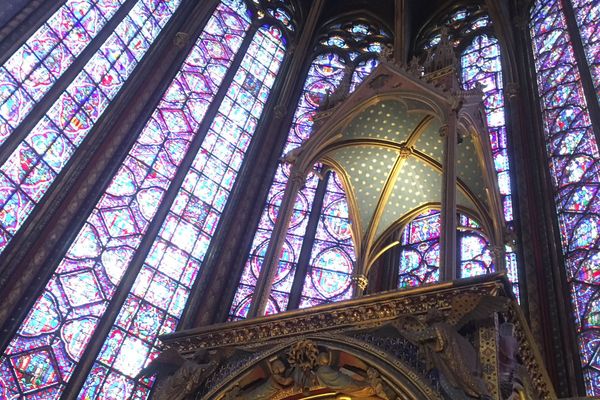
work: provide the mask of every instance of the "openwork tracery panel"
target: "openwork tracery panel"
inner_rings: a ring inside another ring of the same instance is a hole
[[[539,0],[532,9],[530,26],[544,129],[547,157],[555,194],[555,203],[560,231],[566,274],[570,289],[582,363],[588,394],[600,396],[600,301],[600,155],[597,139],[600,126],[593,127],[587,102],[598,100],[593,93],[586,93],[580,78],[580,70],[586,70],[586,60],[577,60],[572,43],[573,32],[569,30],[563,7],[564,3],[558,0]],[[589,52],[596,37],[587,35],[597,29],[593,22],[597,20],[593,10],[594,1],[576,1],[579,13],[586,6],[590,20],[581,19],[582,26],[588,24],[589,31],[582,35]]]
[[[148,396],[152,380],[136,380],[136,375],[157,353],[157,337],[176,328],[197,275],[265,106],[285,54],[286,41],[280,29],[270,24],[256,29],[230,82],[223,82],[249,31],[254,13],[241,1],[224,0],[216,9],[118,170],[0,359],[0,394],[10,398],[22,396],[48,399],[59,398],[68,383],[75,368],[87,351],[94,333],[99,326],[110,326],[107,309],[119,312],[79,395],[80,398],[144,399]],[[182,182],[178,170],[194,142],[200,146]],[[129,292],[124,304],[118,304],[113,297],[118,290]],[[220,104],[212,103],[223,84],[227,89]],[[162,226],[157,237],[148,237],[147,232],[155,224]],[[219,106],[213,121],[204,121],[206,112]],[[172,204],[162,204],[169,191],[176,195]],[[152,244],[148,255],[143,252],[143,243]],[[126,276],[134,283],[131,287],[119,287],[127,283]],[[165,217],[158,210],[169,207]],[[266,17],[264,23],[277,21]]]

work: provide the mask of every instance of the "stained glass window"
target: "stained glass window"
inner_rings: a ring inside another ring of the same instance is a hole
[[[428,210],[417,216],[404,227],[400,241],[400,262],[398,287],[403,288],[419,286],[428,283],[433,283],[439,281],[440,246],[441,220],[439,210]],[[491,273],[495,271],[489,241],[482,231],[479,223],[473,219],[463,214],[458,214],[457,253],[459,255],[458,276],[464,278]]]
[[[289,175],[289,170],[286,165],[279,165],[267,198],[267,205],[261,217],[258,228],[252,243],[252,247],[231,309],[231,318],[245,318],[250,308],[254,288],[262,268],[263,258],[269,244],[272,230],[274,227],[279,207]],[[298,105],[295,113],[285,149],[284,154],[302,144],[310,135],[313,124],[312,119],[322,99],[328,91],[333,92],[344,76],[345,62],[336,54],[326,54],[316,58],[311,67]],[[318,181],[316,175],[311,175],[307,180],[305,187],[300,192],[296,200],[288,234],[283,248],[275,281],[274,288],[284,289],[283,294],[278,303],[274,298],[270,303],[268,312],[272,313],[286,310],[288,298],[285,294],[291,289],[294,273],[293,268],[298,259]]]
[[[467,6],[462,6],[457,10],[452,11],[443,15],[432,24],[426,27],[424,31],[420,36],[417,43],[417,47],[423,50],[427,50],[436,46],[440,41],[442,28],[447,29],[450,41],[454,46],[464,48],[475,36],[485,32],[491,32],[490,28],[493,23],[487,14],[487,10],[479,4],[472,4]]]
[[[586,93],[580,78],[580,70],[585,71],[589,63],[594,77],[597,72],[597,36],[592,33],[598,29],[598,1],[572,1],[577,13],[586,12],[585,17],[578,19],[588,60],[577,60],[571,40],[578,32],[569,30],[563,7],[566,3],[556,0],[537,0],[532,8],[530,26],[544,130],[547,156],[555,194],[555,203],[560,231],[566,274],[570,290],[585,382],[589,396],[600,395],[600,321],[598,317],[598,296],[600,292],[600,154],[596,135],[600,132],[600,127],[593,127],[587,102],[598,100],[594,93]]]
[[[389,37],[383,31],[368,24],[358,23],[333,24],[318,41],[318,50],[323,53],[316,57],[312,64],[305,82],[304,89],[296,110],[283,155],[302,144],[312,134],[313,118],[321,101],[328,92],[333,94],[345,78],[350,82],[350,92],[377,66],[375,56],[381,49],[381,43],[389,43]],[[298,261],[305,241],[320,240],[314,239],[316,232],[307,232],[308,222],[313,212],[313,204],[319,181],[315,174],[310,174],[303,189],[299,193],[295,202],[293,215],[279,259],[266,312],[268,314],[284,311],[288,308],[292,286],[296,280],[305,280],[304,276],[297,275]],[[274,224],[289,175],[286,165],[280,165],[277,170],[256,232],[243,271],[241,279],[230,310],[230,319],[245,318],[248,314],[257,280],[263,270],[263,259],[269,245]],[[353,260],[353,253],[344,242],[321,258],[310,257],[315,274],[329,273],[325,265],[331,254],[346,254],[349,260]],[[312,304],[330,301],[338,295],[329,296],[326,289],[321,294],[310,297]],[[326,198],[336,195],[324,190]],[[342,54],[331,50],[345,50]],[[345,275],[341,274],[340,279],[346,280]],[[321,220],[327,217],[321,213]],[[320,212],[328,212],[323,208]],[[301,301],[309,301],[307,297]],[[306,292],[306,296],[312,296]]]
[[[497,175],[497,180],[503,206],[504,219],[510,229],[514,229],[514,221],[509,156],[508,151],[503,82],[500,49],[497,39],[484,35],[478,35],[473,39],[471,44],[463,51],[461,58],[461,73],[463,88],[468,89],[474,89],[480,84],[484,94],[484,104],[494,165]],[[510,281],[513,285],[513,289],[518,297],[518,275],[515,252],[510,246],[506,246],[506,265]],[[474,22],[472,27],[482,25],[481,21],[487,21],[482,17]],[[474,237],[471,241],[475,243],[476,239]],[[473,264],[464,264],[468,266]]]
[[[582,41],[589,68],[597,94],[598,101],[600,101],[600,2],[589,0],[571,0]]]
[[[353,296],[352,273],[354,268],[355,258],[348,212],[348,206],[345,192],[336,174],[332,173],[329,177],[327,187],[313,244],[311,257],[300,300],[300,308],[308,307],[325,303],[349,299]]]
[[[285,54],[285,38],[278,28],[266,25],[256,29],[216,111],[216,116],[204,132],[201,124],[212,103],[251,26],[251,17],[242,1],[224,0],[219,4],[123,162],[0,359],[0,388],[9,398],[23,396],[48,399],[59,398],[86,349],[95,330],[112,322],[112,327],[79,394],[79,398],[146,399],[153,380],[134,380],[138,372],[157,355],[157,335],[173,332],[176,328],[197,275],[259,121]],[[135,278],[132,287],[119,287],[129,295],[121,306],[112,299],[125,276]],[[193,145],[198,142],[199,147],[185,176],[176,173]],[[131,261],[139,258],[142,242],[152,245],[141,266]],[[120,308],[116,321],[104,320],[106,310]],[[160,230],[156,238],[146,235],[152,224],[160,224]],[[168,191],[176,195],[172,204],[162,204]],[[157,219],[159,207],[168,208],[165,218]]]
[[[181,0],[139,0],[66,89],[35,126],[25,137],[0,168],[0,253],[5,249],[9,242],[23,225],[35,207],[50,187],[111,102],[116,96],[135,68],[177,8]]]
[[[0,145],[2,145],[21,123],[40,99],[44,96],[119,9],[125,0],[113,1],[90,1],[68,0],[0,67]]]
[[[443,23],[430,25],[421,36],[418,46],[428,52],[440,42],[442,26],[447,28],[450,41],[460,53],[461,79],[464,89],[475,89],[479,84],[484,94],[484,104],[494,165],[503,208],[504,221],[510,231],[516,231],[513,198],[513,185],[511,178],[510,161],[506,120],[504,86],[500,43],[494,36],[492,21],[480,5],[469,5],[450,12],[439,20]],[[519,280],[517,254],[513,244],[506,244],[505,249],[505,266],[516,297],[519,299]],[[463,271],[464,276],[472,273]]]
[[[215,119],[180,188],[148,256],[118,317],[85,384],[81,394],[84,398],[102,398],[113,389],[115,382],[119,382],[126,398],[146,397],[149,390],[145,381],[137,383],[133,379],[147,361],[159,352],[157,335],[173,332],[177,326],[196,276],[199,271],[234,183],[245,153],[248,147],[284,55],[283,43],[280,39],[280,33],[274,28],[263,27],[259,29],[238,70]],[[229,18],[228,26],[233,27]]]
[[[399,279],[399,288],[414,287],[427,283],[437,282],[439,279],[439,267],[440,249],[439,245],[440,231],[441,230],[439,212],[432,210],[421,215],[414,219],[405,227],[400,241],[401,249],[400,256]]]

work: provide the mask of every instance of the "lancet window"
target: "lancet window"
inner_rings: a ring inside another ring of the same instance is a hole
[[[600,52],[598,33],[600,17],[600,5],[599,1],[579,0],[537,0],[531,9],[530,30],[537,77],[537,86],[541,110],[548,168],[551,176],[565,271],[571,295],[575,325],[586,387],[589,395],[600,395],[600,288],[600,153],[598,147],[600,135],[600,122],[597,118],[600,113],[598,90],[600,83],[598,71]]]
[[[0,359],[0,395],[10,398],[33,398],[58,399],[65,391],[83,398],[143,399],[148,397],[153,380],[135,377],[158,353],[158,335],[169,333],[176,329],[217,227],[286,55],[286,48],[295,24],[290,7],[282,2],[278,12],[270,13],[260,2],[248,3],[236,0],[223,0],[218,4],[127,154],[54,271],[49,281],[12,337]],[[114,43],[129,43],[139,34],[149,34],[127,17],[112,35],[111,47],[92,58],[75,81],[91,79],[95,71],[113,71],[106,52],[117,51]],[[96,90],[106,104],[117,94],[118,88],[107,94],[101,86],[90,87],[81,101],[88,101]],[[137,51],[128,47],[118,51],[122,57],[135,63]],[[145,9],[145,20],[159,18],[154,8]],[[85,103],[78,104],[73,115],[85,112]],[[111,75],[120,86],[126,78],[121,75]],[[162,25],[146,27],[157,36]],[[70,100],[80,98],[68,90],[64,93]],[[139,36],[139,43],[149,43],[145,36]],[[135,64],[123,66],[131,74]],[[165,7],[172,13],[176,7]]]
[[[271,236],[282,195],[289,177],[289,171],[283,163],[278,168],[245,264],[242,276],[230,310],[230,319],[246,318],[255,298],[254,291],[260,275],[266,273],[267,268],[277,268],[265,313],[270,314],[290,309],[340,300],[352,297],[351,277],[354,261],[354,254],[348,229],[348,204],[338,179],[333,172],[326,172],[321,165],[315,166],[315,172],[308,177],[295,202],[294,212],[277,265],[265,265],[264,257],[271,242]],[[338,90],[350,92],[378,65],[377,55],[390,40],[390,36],[386,29],[364,21],[354,21],[346,23],[337,23],[327,27],[319,37],[315,53],[292,123],[284,150],[284,155],[301,145],[312,133],[314,115],[325,96],[333,94]]]
[[[422,37],[418,46],[425,52],[429,51],[440,42],[441,31],[444,27],[460,58],[460,72],[463,89],[474,89],[478,87],[483,91],[489,136],[498,185],[502,199],[505,222],[509,231],[516,231],[513,196],[513,185],[511,177],[511,165],[509,151],[509,141],[506,120],[504,85],[500,45],[494,34],[492,20],[481,7],[475,5],[456,9],[441,18],[442,23],[431,27]],[[519,277],[516,250],[513,244],[507,244],[505,248],[505,263],[509,278],[512,283],[515,294],[519,296]],[[469,271],[461,271],[461,275],[466,275]]]
[[[51,87],[64,73],[86,46],[97,33],[106,22],[106,17],[114,14],[116,6],[107,6],[102,2],[91,3],[66,2],[0,69],[2,88],[0,115],[0,135],[2,142],[0,157],[0,252],[4,251],[17,232],[21,229],[36,206],[44,196],[120,90],[180,4],[180,0],[160,1],[138,0],[112,33],[100,46],[63,92],[47,94]],[[32,127],[24,123],[26,117],[44,95],[59,96],[46,110],[38,110],[37,122]]]

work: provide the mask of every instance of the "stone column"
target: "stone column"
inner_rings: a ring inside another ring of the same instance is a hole
[[[291,169],[290,174],[282,200],[276,222],[271,235],[271,239],[268,246],[264,257],[260,275],[257,281],[253,295],[251,307],[248,314],[248,318],[264,315],[267,306],[272,285],[279,263],[280,254],[294,209],[295,200],[300,190],[304,184],[306,174],[298,169],[295,163]]]
[[[406,9],[407,10],[406,0],[395,0],[394,41],[394,57],[398,63],[406,63],[407,55],[407,39],[406,35],[407,29]]]
[[[441,221],[440,248],[440,281],[447,281],[457,279],[457,268],[456,264],[457,254],[457,237],[456,233],[457,225],[456,180],[457,182],[456,163],[456,149],[458,137],[457,132],[457,114],[456,110],[450,110],[448,114],[446,122],[440,129],[440,134],[444,139],[443,179],[442,188]]]

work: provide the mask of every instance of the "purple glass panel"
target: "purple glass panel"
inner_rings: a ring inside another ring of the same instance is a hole
[[[291,30],[295,30],[294,24],[292,22],[292,18],[290,14],[285,10],[281,8],[278,8],[274,9],[268,9],[267,12],[276,19],[280,21],[284,26]]]
[[[378,59],[371,59],[369,60],[363,61],[358,64],[355,69],[352,78],[350,92],[353,92],[364,79],[376,68],[379,63]]]
[[[146,398],[152,381],[134,379],[137,374],[159,351],[158,335],[173,332],[177,326],[193,284],[198,273],[250,142],[284,56],[284,49],[279,30],[273,28],[263,27],[258,30],[231,84],[208,133],[175,199],[138,277],[121,312],[94,365],[94,370],[102,371],[100,377],[95,373],[90,374],[79,396],[82,400],[106,398],[108,392],[115,391],[111,383],[114,376],[124,383],[117,399],[133,398],[138,399]]]
[[[110,2],[95,0],[67,0],[0,68],[0,146],[4,143],[29,113],[33,107],[50,89],[97,34],[119,9],[125,0]]]
[[[461,278],[471,277],[475,276],[488,274],[494,271],[492,255],[489,246],[488,240],[480,233],[476,231],[468,231],[462,233],[459,238],[460,243],[459,244],[461,251],[460,274]]]
[[[344,62],[338,55],[328,54],[316,58],[311,67],[293,121],[284,152],[284,154],[301,145],[311,134],[313,123],[313,117],[323,97],[328,91],[333,92],[344,76]],[[268,200],[252,244],[252,248],[230,311],[230,319],[246,318],[255,285],[261,270],[264,255],[269,243],[281,200],[288,178],[288,168],[280,164],[268,195]],[[299,193],[295,203],[294,213],[282,252],[278,270],[276,275],[274,289],[285,294],[278,296],[272,296],[268,311],[270,313],[286,310],[289,290],[294,276],[295,267],[300,251],[318,180],[315,175],[311,175],[307,180],[306,186]]]
[[[600,2],[597,0],[570,0],[573,6],[581,37],[588,64],[592,77],[598,99],[600,102]]]
[[[400,255],[399,284],[400,288],[419,286],[426,283],[431,283],[439,281],[440,241],[441,224],[439,210],[430,210],[416,217],[405,227],[400,241],[401,248]],[[466,215],[458,214],[458,220],[457,242],[459,257],[459,267],[458,275],[462,278],[490,273],[495,271],[489,241],[481,231],[479,223]]]
[[[561,0],[537,0],[532,10],[530,26],[544,128],[547,155],[555,193],[555,202],[559,224],[567,278],[571,291],[580,352],[587,392],[592,396],[600,396],[600,320],[598,316],[598,298],[600,291],[600,154],[592,126],[570,37],[567,28]],[[580,5],[588,2],[576,2]]]
[[[8,392],[48,399],[58,399],[79,360],[155,214],[170,183],[223,78],[223,72],[228,69],[250,24],[243,9],[236,11],[221,3],[209,22],[127,156],[38,299],[8,346],[0,361],[2,378],[11,381]],[[178,302],[162,296],[164,288],[172,284],[166,274],[148,274],[144,268],[137,279],[151,283],[157,288],[152,299],[143,298],[146,315],[154,313],[157,321],[168,321],[168,316],[163,311],[176,315],[172,305]],[[123,369],[139,366],[152,356],[153,350],[148,344],[133,337],[120,336],[121,331],[114,329],[109,338],[140,351],[135,359],[116,358],[115,363]],[[110,396],[125,387],[116,398],[134,389],[120,375],[108,374],[104,379],[99,370],[97,378],[104,382],[105,393],[90,392],[88,396],[103,395]],[[40,388],[30,388],[28,368],[43,376],[54,377]],[[156,331],[152,326],[140,327],[136,328],[151,333]],[[44,359],[49,362],[28,363],[30,357],[33,361]],[[158,303],[162,308],[153,307]]]
[[[91,58],[83,69],[0,168],[0,253],[5,249],[11,239],[22,226],[32,211],[60,173],[129,77],[138,63],[177,8],[181,0],[139,0],[117,27],[114,32]]]
[[[352,274],[354,267],[355,257],[348,212],[348,206],[344,190],[336,174],[332,172],[329,178],[326,193],[321,211],[313,246],[308,272],[305,280],[300,303],[300,308],[309,307],[315,305],[349,299],[353,296]]]
[[[438,211],[433,210],[424,213],[414,219],[405,227],[400,241],[401,248],[400,255],[399,282],[398,286],[401,288],[421,286],[426,283],[438,282],[439,276],[439,258],[440,219]]]
[[[507,141],[504,95],[500,49],[497,39],[482,34],[474,38],[471,45],[464,50],[461,57],[461,71],[463,87],[467,89],[473,89],[481,85],[484,95],[483,101],[486,113],[488,130],[500,194],[503,206],[504,218],[509,227],[514,229],[514,222],[512,196]],[[516,260],[516,254],[507,245],[506,266],[514,291],[518,292],[518,274]],[[462,276],[479,275],[475,271],[484,271],[480,269],[471,269],[473,263],[463,265]],[[473,238],[470,244],[474,244]]]

